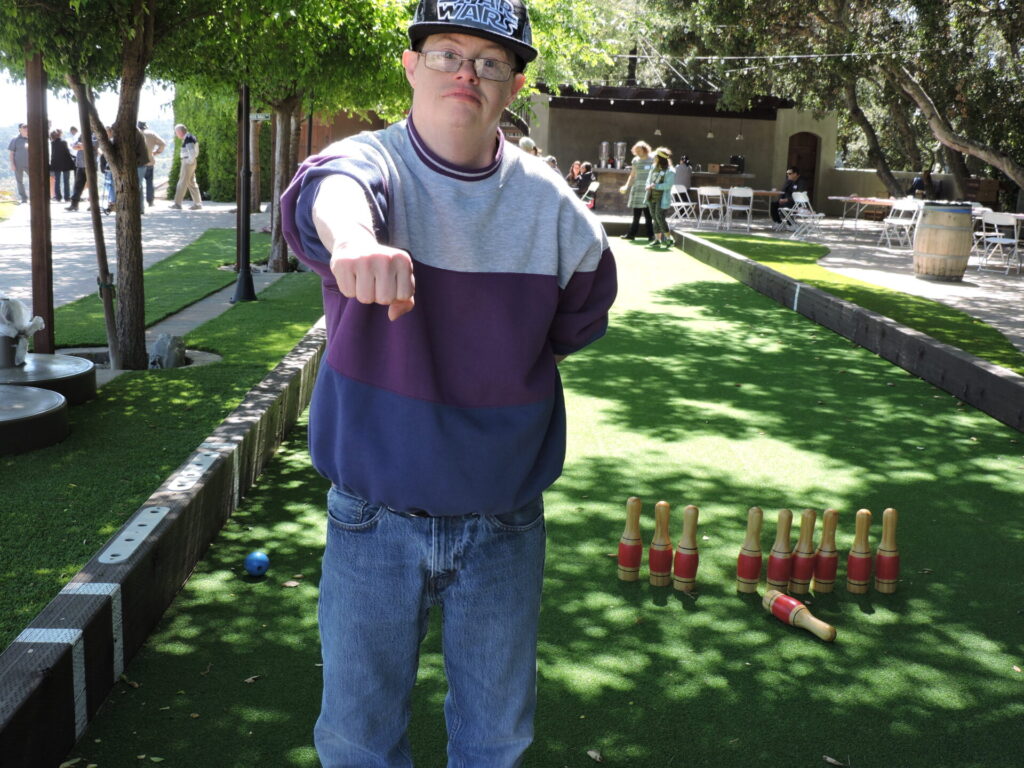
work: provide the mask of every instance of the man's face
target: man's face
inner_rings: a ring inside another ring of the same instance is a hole
[[[413,115],[418,125],[437,124],[445,126],[475,129],[483,133],[494,131],[503,111],[512,101],[525,82],[525,75],[514,72],[507,82],[479,78],[471,62],[464,61],[456,72],[442,72],[427,68],[423,57],[414,51],[408,50],[403,53],[403,64],[409,82],[413,89]],[[421,51],[446,51],[462,58],[471,59],[481,58],[502,61],[514,65],[514,57],[507,49],[486,39],[464,34],[437,34],[429,36],[422,41]]]
[[[179,139],[183,139],[186,133],[186,131],[182,129],[178,128],[180,129],[175,129],[175,133],[176,135]]]
[[[28,133],[28,127],[25,125],[19,127],[20,136],[27,137]]]

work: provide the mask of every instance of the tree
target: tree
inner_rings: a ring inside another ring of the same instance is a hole
[[[1004,0],[897,0],[882,5],[866,0],[788,0],[784,3],[761,0],[655,0],[677,12],[673,50],[701,50],[722,56],[755,57],[753,65],[743,65],[732,59],[720,59],[719,70],[726,79],[726,102],[741,103],[757,91],[790,98],[805,108],[837,110],[847,108],[848,82],[858,91],[875,90],[880,108],[905,111],[907,124],[919,136],[923,126],[936,142],[997,167],[1019,186],[1024,186],[1024,140],[1020,117],[1024,109],[1024,73],[1020,61],[1024,36],[1024,7]],[[895,133],[888,145],[900,158],[905,156],[907,132],[902,140]],[[912,112],[904,106],[907,99],[915,105]]]
[[[0,7],[0,60],[17,77],[23,70],[16,65],[21,56],[37,52],[43,54],[48,71],[64,79],[89,117],[93,135],[110,163],[117,191],[116,247],[117,251],[117,293],[116,334],[121,368],[142,369],[148,365],[144,332],[144,300],[140,197],[135,153],[139,96],[158,40],[166,47],[190,40],[190,23],[215,13],[220,0],[9,0]],[[110,87],[119,86],[119,105],[112,138],[108,138],[91,97],[93,89]],[[103,247],[94,179],[89,179],[98,249]],[[88,136],[90,126],[82,125],[83,136]],[[93,167],[86,170],[92,178]]]

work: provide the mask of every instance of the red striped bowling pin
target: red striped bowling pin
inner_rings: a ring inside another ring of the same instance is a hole
[[[761,508],[754,506],[749,509],[746,536],[738,556],[737,565],[737,591],[741,593],[755,593],[758,587],[762,563],[762,553],[760,543],[760,539],[763,520],[763,512]]]
[[[643,547],[639,522],[642,509],[642,503],[639,497],[629,497],[626,503],[626,522],[624,531],[620,539],[618,553],[618,579],[625,581],[634,581],[638,580],[643,551]]]
[[[782,509],[778,516],[777,533],[775,541],[769,555],[767,569],[767,587],[782,592],[788,590],[792,567],[791,541],[792,513],[790,509]]]
[[[831,593],[834,587],[838,566],[838,554],[835,540],[838,518],[838,511],[834,509],[827,509],[823,514],[823,530],[821,542],[815,554],[813,591],[818,594]]]
[[[871,523],[871,512],[866,509],[860,509],[856,514],[854,543],[848,556],[847,569],[847,591],[854,594],[862,594],[867,593],[871,582],[872,562],[872,556],[869,546],[869,535]]]
[[[659,501],[655,507],[655,531],[648,552],[648,557],[651,586],[668,586],[671,581],[673,550],[669,533],[670,515],[670,504],[665,501]]]
[[[699,509],[693,505],[689,505],[684,508],[683,515],[683,531],[675,552],[673,566],[673,585],[674,589],[685,592],[690,592],[694,590],[699,561],[698,547],[696,537]]]
[[[763,598],[762,603],[765,610],[784,623],[804,629],[827,642],[833,642],[837,636],[836,628],[814,617],[806,606],[798,600],[774,590],[767,590]]]
[[[881,541],[876,553],[875,566],[875,587],[878,592],[890,594],[895,592],[899,578],[900,560],[895,534],[898,517],[897,511],[893,508],[886,508],[883,513]]]
[[[813,538],[816,521],[816,512],[812,509],[807,509],[802,512],[800,531],[798,541],[793,553],[792,568],[789,586],[790,594],[807,594],[810,589],[810,583],[813,576],[815,559]]]

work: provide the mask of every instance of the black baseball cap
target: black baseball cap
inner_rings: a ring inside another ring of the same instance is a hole
[[[525,63],[533,61],[539,53],[532,45],[532,34],[527,9],[521,0],[420,0],[412,23],[408,29],[411,45],[432,34],[459,33],[480,37],[497,43],[509,49]]]

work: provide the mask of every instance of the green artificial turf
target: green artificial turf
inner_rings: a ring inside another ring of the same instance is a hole
[[[238,304],[185,337],[186,346],[216,351],[224,360],[210,365],[123,374],[100,389],[98,398],[70,409],[71,433],[61,444],[24,454],[0,457],[2,525],[0,529],[0,648],[5,647],[96,551],[238,404],[245,394],[292,349],[322,313],[319,280],[310,273],[288,274],[260,294],[258,301]]]
[[[235,282],[237,277],[233,270],[219,269],[222,265],[235,263],[236,235],[234,229],[210,229],[179,252],[150,266],[144,273],[145,325],[149,327],[183,308]],[[107,344],[102,303],[96,292],[56,308],[54,323],[56,345],[60,347],[103,346]],[[269,234],[253,233],[251,246],[254,257],[260,252],[268,249],[270,244]]]
[[[986,768],[1014,763],[1024,736],[1024,622],[1020,607],[1024,450],[1018,433],[678,251],[659,253],[617,244],[621,289],[607,337],[562,364],[570,429],[565,474],[546,495],[549,544],[539,652],[539,693],[536,740],[524,763],[531,768],[587,768],[596,749],[610,766],[815,766],[826,756],[852,767]],[[308,467],[302,426],[291,436],[140,653],[72,755],[102,767],[144,764],[156,756],[167,767],[318,766],[310,744],[320,693],[315,619],[326,483]],[[887,505],[899,509],[903,581],[895,595],[834,593],[812,599],[813,612],[839,629],[832,646],[765,614],[758,596],[735,593],[735,565],[749,505],[766,509],[762,550],[771,549],[778,508],[840,509],[839,548],[844,556],[852,540],[854,510],[865,506],[876,514],[871,546],[877,546],[880,512]],[[681,507],[691,502],[701,507],[699,593],[695,599],[647,584],[619,582],[614,555],[623,526],[625,498],[644,498],[643,541],[651,540],[653,502],[663,498],[674,504],[672,539],[679,539]],[[445,766],[442,706],[445,688],[436,619],[422,649],[421,672],[414,692],[411,737],[417,767]],[[265,579],[245,577],[241,560],[255,548],[266,548],[273,564]]]
[[[892,319],[941,341],[1024,375],[1024,355],[997,329],[959,310],[935,301],[878,286],[836,273],[818,265],[817,261],[828,253],[828,248],[817,244],[730,233],[708,233],[700,232],[699,236],[789,276]]]

